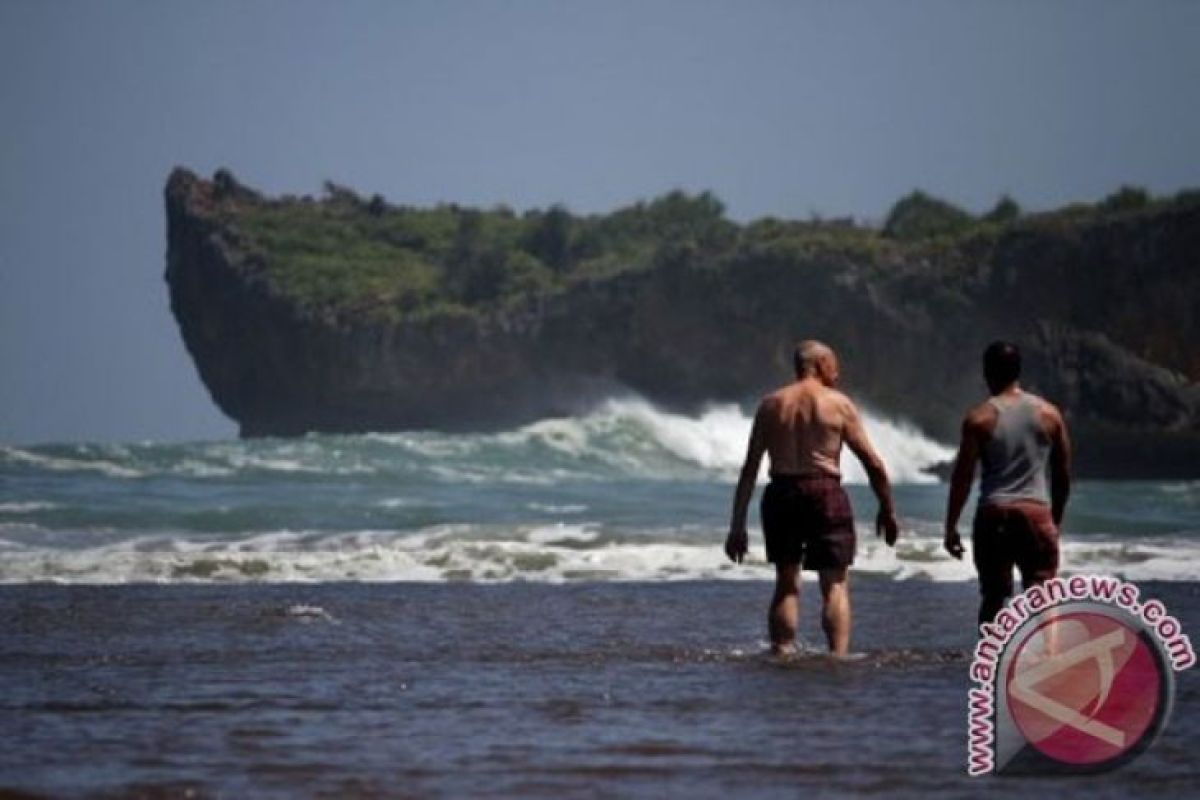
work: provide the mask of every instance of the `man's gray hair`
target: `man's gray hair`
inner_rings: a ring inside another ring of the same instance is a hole
[[[802,377],[807,375],[816,374],[820,360],[834,356],[833,350],[827,345],[817,340],[803,340],[796,345],[793,358],[794,366],[797,375]]]

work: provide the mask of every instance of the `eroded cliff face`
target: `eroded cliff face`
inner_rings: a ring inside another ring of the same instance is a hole
[[[823,338],[840,351],[846,389],[883,413],[904,417],[938,438],[953,441],[965,407],[984,397],[978,355],[992,338],[1012,338],[1025,348],[1025,385],[1063,406],[1075,435],[1082,474],[1117,476],[1200,476],[1200,264],[1200,207],[1138,212],[1071,223],[1033,219],[996,237],[964,241],[949,251],[916,247],[868,264],[836,250],[799,260],[765,257],[749,252],[719,266],[686,260],[582,283],[490,313],[449,313],[397,321],[324,316],[307,311],[273,286],[271,256],[245,244],[237,226],[213,211],[230,197],[253,203],[259,196],[226,176],[209,182],[176,168],[166,186],[168,241],[166,277],[171,307],[202,380],[223,412],[239,422],[243,436],[428,428],[485,430],[578,411],[615,391],[632,390],[668,407],[691,411],[710,401],[749,402],[790,378],[790,349],[796,338]]]

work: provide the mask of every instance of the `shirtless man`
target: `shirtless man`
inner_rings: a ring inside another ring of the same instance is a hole
[[[839,455],[843,441],[862,462],[879,502],[875,531],[892,547],[899,535],[885,466],[872,447],[854,403],[835,388],[839,378],[839,363],[832,349],[817,340],[800,341],[793,354],[796,381],[763,398],[756,412],[746,457],[737,486],[725,552],[734,563],[740,563],[749,549],[746,517],[764,451],[769,453],[771,482],[763,493],[761,512],[768,560],[776,566],[776,584],[768,615],[768,627],[773,653],[782,654],[794,652],[799,609],[800,568],[817,571],[823,600],[822,625],[832,654],[844,655],[848,652],[851,622],[847,568],[853,562],[856,540],[850,502],[840,483]]]
[[[980,493],[973,524],[972,549],[982,597],[978,618],[980,623],[991,622],[1013,591],[1013,565],[1019,569],[1025,589],[1055,576],[1059,565],[1059,529],[1070,491],[1070,444],[1065,422],[1056,406],[1020,387],[1021,359],[1015,344],[996,341],[986,348],[983,359],[984,376],[992,397],[968,411],[962,424],[961,440],[952,475],[945,522],[944,546],[953,557],[961,559],[964,550],[956,526],[970,492],[977,461],[982,464]],[[1050,468],[1050,487],[1046,481],[1047,463]]]

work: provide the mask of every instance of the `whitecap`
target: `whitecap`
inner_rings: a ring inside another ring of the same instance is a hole
[[[535,544],[555,544],[565,542],[593,542],[600,536],[595,525],[588,524],[578,525],[569,525],[560,523],[555,525],[535,528],[526,535],[526,540]]]
[[[570,515],[584,513],[590,508],[585,504],[556,504],[536,502],[530,502],[525,505],[528,509],[548,514],[559,514]]]
[[[144,475],[141,471],[103,459],[97,460],[85,460],[51,456],[13,447],[0,446],[0,453],[13,461],[58,472],[89,471],[99,472],[111,477],[122,478],[135,478]]]
[[[309,623],[322,621],[334,624],[338,624],[338,620],[323,608],[315,605],[303,604],[298,603],[288,606],[285,610],[285,615],[304,623]]]
[[[0,502],[0,513],[30,513],[38,511],[54,509],[60,507],[57,503],[45,501],[32,500],[25,501]]]

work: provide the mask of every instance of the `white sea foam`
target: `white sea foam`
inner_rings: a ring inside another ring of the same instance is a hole
[[[752,418],[736,404],[716,404],[694,415],[672,413],[638,397],[608,400],[581,416],[545,419],[509,431],[487,434],[449,434],[430,431],[356,436],[311,436],[296,440],[225,441],[159,445],[80,444],[25,447],[0,446],[0,465],[59,473],[94,473],[113,478],[157,477],[252,480],[260,476],[430,476],[447,483],[549,485],[563,481],[605,480],[625,476],[652,479],[733,479],[744,456]],[[895,482],[926,482],[934,479],[923,470],[950,457],[951,451],[909,426],[866,410],[864,421]],[[847,482],[864,482],[862,470],[851,456],[842,458]]]
[[[555,525],[536,528],[530,531],[525,537],[527,541],[536,544],[549,545],[567,542],[593,542],[598,538],[599,534],[594,524],[570,525],[560,523]]]
[[[375,502],[376,506],[387,509],[410,508],[419,508],[432,506],[438,504],[431,500],[424,499],[413,497],[392,497],[388,498],[384,498]]]
[[[611,430],[624,421],[631,422],[651,437],[654,443],[679,459],[711,470],[726,470],[740,466],[752,420],[735,404],[713,406],[694,417],[664,411],[641,399],[608,400],[599,410],[580,420],[560,421],[558,432],[561,441],[573,442],[576,453],[590,446],[593,432]],[[541,423],[526,430],[533,432],[545,431],[547,423]]]
[[[867,433],[874,447],[885,463],[892,481],[898,483],[934,483],[938,478],[924,470],[949,460],[955,455],[953,449],[926,436],[907,422],[890,420],[867,409],[863,409],[863,418]],[[841,460],[841,467],[845,483],[867,483],[866,475],[857,459],[844,449]]]
[[[185,459],[174,465],[172,471],[176,474],[200,478],[227,477],[236,474],[236,468],[192,459]]]
[[[714,579],[770,579],[772,571],[756,545],[744,565],[734,566],[722,556],[718,534],[689,529],[647,531],[635,537],[608,534],[596,523],[508,526],[441,525],[409,535],[380,529],[335,533],[284,530],[258,533],[231,543],[166,535],[148,535],[100,546],[75,549],[24,546],[9,541],[0,564],[0,584],[45,581],[69,583],[188,582],[451,581],[499,582],[654,581]],[[1134,580],[1200,581],[1200,542],[1171,540],[1124,541],[1091,539],[1066,543],[1063,556],[1064,573],[1106,573]],[[860,526],[860,546],[853,571],[899,580],[966,581],[975,579],[970,560],[957,561],[942,552],[939,537],[907,531],[893,551]]]
[[[1182,481],[1162,484],[1157,487],[1159,491],[1169,495],[1179,496],[1183,498],[1195,501],[1200,500],[1200,481]]]
[[[563,515],[572,515],[586,512],[590,508],[585,504],[556,504],[536,502],[530,502],[525,505],[528,509],[548,514]]]
[[[0,446],[0,456],[7,460],[57,472],[73,472],[86,471],[97,472],[115,478],[134,478],[143,476],[142,471],[105,459],[94,460],[60,457],[9,446]]]
[[[45,501],[35,501],[24,501],[0,502],[0,513],[30,513],[43,510],[48,510],[60,507],[56,503]]]
[[[612,399],[583,416],[544,420],[502,433],[449,434],[425,432],[175,444],[0,446],[0,476],[16,476],[9,493],[0,488],[1,582],[154,582],[379,580],[436,581],[533,581],[723,579],[767,579],[772,571],[761,561],[761,539],[748,565],[731,566],[719,551],[720,531],[698,525],[701,518],[719,527],[746,445],[752,418],[735,405],[717,405],[693,416],[667,412],[639,398]],[[1200,546],[1195,513],[1200,484],[1192,481],[1123,489],[1119,497],[1081,489],[1072,508],[1089,527],[1085,535],[1065,537],[1065,570],[1106,572],[1134,579],[1200,580]],[[885,549],[864,526],[855,570],[899,580],[972,580],[971,561],[953,561],[941,551],[938,521],[914,518],[896,550]],[[951,448],[866,409],[866,426],[895,483],[930,483],[926,468],[952,457]],[[681,492],[681,502],[696,498],[700,506],[630,507],[629,479],[690,482],[687,487],[654,486],[649,494]],[[37,513],[55,508],[39,488],[48,480],[72,489],[70,505],[59,515],[70,527],[40,527]],[[944,504],[943,490],[928,486],[904,488],[925,517],[937,516]],[[495,518],[494,524],[459,522],[412,530],[375,529],[401,520]],[[842,462],[847,483],[864,482],[861,469],[848,453]],[[127,477],[170,481],[164,492]],[[1151,520],[1131,519],[1143,509],[1163,509]]]
[[[508,444],[537,441],[553,450],[575,457],[594,457],[635,473],[671,472],[655,455],[664,454],[708,473],[732,474],[742,465],[753,418],[735,404],[714,405],[694,417],[665,411],[642,399],[612,399],[583,417],[544,420],[499,437]],[[908,423],[892,421],[868,409],[862,411],[869,438],[887,466],[894,483],[929,483],[937,480],[925,470],[954,456],[952,449],[927,437]],[[860,464],[847,450],[843,452],[841,466],[846,483],[866,483],[866,476]],[[763,475],[769,466],[764,458]]]
[[[329,464],[319,461],[307,462],[297,457],[273,457],[249,454],[236,454],[229,457],[229,463],[238,470],[257,470],[269,472],[326,474],[352,474],[373,472],[369,467],[357,467]]]
[[[285,615],[304,623],[321,622],[327,622],[333,624],[339,624],[337,619],[322,607],[306,604],[292,604],[285,609]]]

